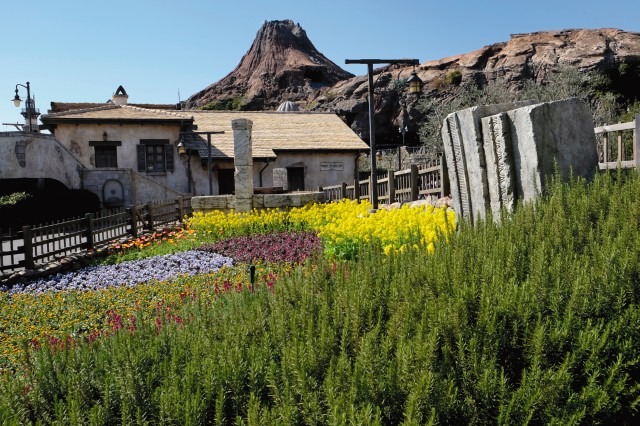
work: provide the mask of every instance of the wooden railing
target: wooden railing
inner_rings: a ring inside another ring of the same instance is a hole
[[[594,129],[596,134],[599,159],[599,166],[601,170],[607,169],[626,168],[635,168],[640,166],[640,139],[638,136],[640,133],[640,114],[637,114],[633,122],[622,123],[598,127]]]
[[[102,247],[117,239],[129,236],[136,236],[143,231],[152,232],[171,223],[182,221],[184,217],[192,215],[191,198],[182,198],[175,200],[149,203],[145,205],[87,214],[83,217],[63,220],[53,223],[35,226],[25,226],[18,232],[7,235],[0,238],[0,272],[34,268],[38,265],[44,264],[69,255]]]
[[[407,202],[434,196],[439,198],[449,194],[447,171],[444,159],[440,159],[439,161],[420,166],[414,165],[409,169],[381,174],[377,177],[378,199],[380,204],[390,204],[396,202]],[[370,195],[370,179],[355,181],[351,184],[344,183],[337,185],[319,188],[324,193],[326,201],[337,201],[342,199],[361,200],[369,200]]]

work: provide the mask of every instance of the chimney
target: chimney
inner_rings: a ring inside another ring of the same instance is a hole
[[[127,105],[128,101],[128,96],[122,85],[120,85],[112,96],[112,101],[114,104],[119,106],[123,105]]]

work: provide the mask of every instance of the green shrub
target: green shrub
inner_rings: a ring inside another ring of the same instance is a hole
[[[226,424],[637,424],[640,381],[640,178],[639,174],[602,173],[591,184],[550,182],[551,190],[539,201],[519,206],[514,216],[504,215],[499,226],[490,218],[472,228],[463,222],[458,233],[437,244],[433,255],[415,249],[387,256],[364,246],[357,261],[330,264],[325,261],[299,268],[270,286],[223,294],[211,305],[195,300],[181,311],[158,311],[158,319],[84,346],[33,352],[24,371],[0,381],[0,416],[8,423],[117,423]]]
[[[462,80],[462,75],[461,71],[457,70],[454,70],[450,72],[445,76],[445,82],[449,85],[456,85],[456,86],[460,84]]]
[[[242,97],[232,97],[224,99],[213,101],[200,108],[203,110],[230,111],[239,111],[243,109],[245,102]]]
[[[31,197],[29,193],[23,192],[18,192],[3,196],[0,196],[0,207],[3,206],[14,205],[18,203],[23,200],[25,200]]]

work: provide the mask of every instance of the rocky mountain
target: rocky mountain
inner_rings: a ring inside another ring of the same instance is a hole
[[[402,143],[397,128],[403,115],[409,130],[405,136],[407,145],[418,144],[417,129],[424,119],[417,105],[423,99],[442,99],[445,103],[450,88],[473,82],[480,86],[499,79],[506,81],[510,88],[517,90],[529,79],[542,84],[554,69],[563,65],[570,65],[584,71],[594,71],[605,74],[612,80],[611,89],[626,100],[640,99],[640,33],[623,31],[618,29],[571,29],[512,35],[509,41],[492,44],[472,52],[421,63],[415,70],[424,83],[420,98],[406,94],[406,80],[414,69],[410,67],[389,66],[376,69],[374,78],[376,93],[375,105],[376,133],[378,145]],[[265,22],[248,52],[234,71],[221,80],[189,98],[186,106],[251,110],[274,109],[283,101],[294,101],[302,109],[311,110],[334,111],[364,139],[368,140],[367,76],[352,76],[317,51],[300,26],[287,20]],[[422,57],[421,52],[416,52],[416,57]],[[406,114],[401,108],[406,104]]]
[[[351,78],[353,75],[340,68],[316,49],[301,26],[290,20],[265,22],[259,30],[253,43],[236,68],[220,81],[191,96],[186,103],[188,108],[199,107],[207,107],[213,109],[240,109],[251,110],[274,109],[283,101],[304,101],[324,87],[332,86],[339,81]]]
[[[593,71],[607,75],[611,81],[611,89],[624,100],[640,100],[640,33],[628,32],[616,29],[575,29],[573,30],[549,31],[512,35],[509,41],[490,45],[468,53],[422,63],[414,70],[424,83],[421,99],[436,98],[446,102],[451,93],[449,88],[474,82],[481,87],[491,81],[502,80],[513,90],[519,90],[527,80],[534,80],[539,83],[545,82],[552,71],[563,65],[576,67],[582,71]],[[398,68],[378,68],[376,88],[376,140],[383,144],[396,144],[401,142],[398,133],[399,118],[402,113],[401,102],[406,102],[409,119],[409,132],[406,136],[408,144],[418,144],[417,129],[424,118],[416,107],[420,100],[407,95],[400,84],[413,71],[412,67]],[[357,132],[368,138],[367,83],[365,75],[340,82],[316,97],[317,108],[335,110]]]

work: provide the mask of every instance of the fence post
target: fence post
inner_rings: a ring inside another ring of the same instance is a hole
[[[136,210],[135,206],[131,205],[128,209],[127,207],[127,213],[129,214],[130,222],[130,233],[133,237],[137,237],[138,232],[137,225],[137,217]]]
[[[341,187],[341,195],[340,199],[348,198],[347,197],[347,186],[346,182],[342,182]],[[338,201],[340,200],[335,200]]]
[[[147,208],[148,224],[149,232],[154,232],[154,226],[153,209],[154,211],[152,202],[148,202],[147,204]]]
[[[354,198],[359,204],[360,200],[360,184],[359,179],[356,179],[354,182]]]
[[[176,200],[177,202],[178,217],[178,221],[182,223],[183,221],[184,215],[184,211],[183,200],[181,197]]]
[[[636,168],[640,168],[640,114],[636,114],[634,122],[635,126],[633,133],[633,147],[634,163]]]
[[[450,193],[449,182],[448,171],[445,158],[440,156],[440,178],[441,198],[449,195]]]
[[[410,172],[411,194],[411,201],[415,201],[418,200],[419,191],[418,182],[419,178],[418,173],[419,173],[418,166],[414,164],[412,165],[411,166]]]
[[[389,205],[394,203],[396,201],[395,188],[395,172],[391,169],[388,173],[388,187]]]
[[[85,233],[86,241],[86,249],[93,249],[94,247],[94,237],[93,233],[94,229],[93,222],[93,217],[92,213],[88,213],[85,215],[86,225],[86,229]]]
[[[31,227],[27,225],[22,227],[23,235],[23,243],[24,257],[25,257],[24,261],[24,265],[26,269],[34,269],[35,266],[33,258],[33,248]]]

